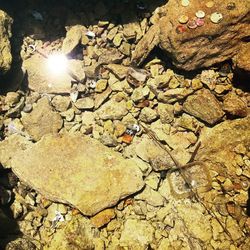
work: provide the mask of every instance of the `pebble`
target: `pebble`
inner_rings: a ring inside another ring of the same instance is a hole
[[[223,17],[223,15],[222,14],[218,12],[215,12],[211,14],[210,19],[212,22],[216,24],[222,21]]]

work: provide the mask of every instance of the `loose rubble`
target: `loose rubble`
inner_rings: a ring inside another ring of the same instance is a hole
[[[13,73],[10,80],[1,77],[6,88],[14,81],[19,87],[0,94],[0,249],[220,249],[249,249],[250,221],[249,217],[250,159],[250,123],[249,118],[250,96],[247,90],[247,83],[242,76],[248,76],[249,14],[249,1],[192,1],[188,0],[152,1],[81,1],[77,0],[46,5],[24,1],[26,7],[21,9],[15,4],[0,12],[0,37],[10,38],[10,32],[4,33],[1,28],[10,31],[10,23],[14,20],[12,44],[13,69],[22,65],[22,77]],[[48,56],[62,53],[68,57],[68,69],[56,76],[48,69]],[[8,56],[6,67],[0,63],[1,74],[10,68]],[[164,54],[157,49],[153,50],[158,45],[168,53]],[[5,48],[10,49],[8,41],[3,39]],[[12,15],[3,14],[6,26],[2,25],[1,13]]]

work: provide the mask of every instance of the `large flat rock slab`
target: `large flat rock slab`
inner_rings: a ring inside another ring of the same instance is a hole
[[[124,159],[121,154],[106,147],[99,142],[86,136],[78,134],[50,135],[44,136],[40,141],[27,149],[23,151],[18,152],[11,161],[11,167],[15,174],[23,181],[46,197],[52,200],[69,204],[79,209],[83,214],[91,216],[108,207],[115,205],[119,200],[140,190],[144,185],[141,172],[134,161],[130,159]]]
[[[38,54],[34,54],[34,55],[23,62],[23,69],[27,70],[28,78],[28,87],[32,90],[42,94],[43,93],[50,93],[61,94],[70,93],[72,82],[74,81],[66,71],[59,74],[53,74],[50,70],[48,64],[48,59],[45,58]],[[82,62],[78,60],[68,60],[68,69],[74,72],[75,75],[81,80],[85,78],[85,75]]]

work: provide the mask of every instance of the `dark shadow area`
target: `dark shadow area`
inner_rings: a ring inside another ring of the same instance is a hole
[[[14,218],[13,212],[10,208],[11,204],[12,204],[14,199],[13,195],[10,190],[15,186],[17,182],[17,178],[15,176],[11,171],[11,170],[0,168],[0,249],[5,249],[5,247],[8,243],[9,242],[14,240],[21,236],[17,222]]]
[[[246,213],[249,217],[250,215],[250,187],[248,190],[248,198],[246,206]]]

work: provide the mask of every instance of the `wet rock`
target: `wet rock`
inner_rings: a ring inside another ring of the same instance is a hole
[[[32,142],[28,141],[25,137],[22,136],[17,134],[14,134],[8,137],[4,140],[0,142],[0,162],[5,168],[9,168],[11,159],[15,156],[18,151],[23,150],[27,148],[32,145]]]
[[[184,102],[183,107],[184,111],[206,122],[211,125],[215,124],[217,122],[223,117],[224,113],[222,109],[220,104],[213,94],[208,90],[206,89],[205,89],[197,91],[194,95],[188,97],[186,101]]]
[[[194,92],[193,91],[192,89],[181,88],[177,88],[175,89],[169,89],[163,92],[160,92],[157,97],[158,100],[164,103],[173,103],[175,102],[183,99]]]
[[[79,209],[83,214],[90,215],[95,214],[103,209],[114,205],[121,199],[139,190],[143,187],[142,174],[133,160],[124,160],[120,154],[104,146],[97,141],[86,136],[81,136],[81,134],[66,134],[59,136],[53,136],[51,135],[45,136],[37,143],[28,149],[18,153],[12,160],[11,165],[13,170],[18,177],[45,196],[54,201],[58,201],[73,205]]]
[[[239,72],[245,74],[246,76],[250,76],[250,64],[248,59],[250,55],[250,46],[249,42],[243,43],[238,54],[233,58],[233,63],[234,61],[235,66]]]
[[[107,100],[110,95],[111,95],[112,91],[110,87],[109,86],[106,90],[99,94],[96,94],[95,97],[94,101],[95,105],[95,109],[97,109]]]
[[[23,62],[23,67],[27,70],[28,78],[28,85],[30,89],[36,92],[41,93],[52,93],[61,94],[70,93],[73,79],[71,77],[66,71],[59,74],[52,73],[48,65],[47,59],[38,54],[36,54],[31,57]],[[74,72],[74,73],[79,79],[84,80],[85,76],[83,65],[80,60],[68,60],[68,68]]]
[[[247,116],[248,110],[247,112],[248,107],[247,106],[247,102],[246,102],[241,98],[235,94],[234,93],[230,93],[226,95],[224,100],[223,103],[223,110],[230,114],[234,116],[243,117]]]
[[[109,223],[115,216],[115,210],[113,208],[110,208],[106,209],[100,212],[94,216],[90,218],[91,223],[96,227],[99,228]]]
[[[12,61],[11,48],[10,42],[9,40],[12,35],[11,32],[11,26],[13,22],[12,18],[5,13],[4,11],[0,10],[0,56],[0,74],[4,74],[10,69]]]
[[[55,108],[57,111],[62,112],[66,111],[69,108],[70,104],[70,98],[65,96],[57,95],[52,99],[51,103]]]
[[[15,106],[15,103],[16,105],[19,101],[21,97],[19,93],[15,92],[8,92],[5,98],[5,105],[8,105],[6,106],[11,107]]]
[[[139,247],[147,247],[153,240],[154,231],[155,231],[152,225],[147,221],[141,221],[134,219],[129,219],[125,222],[124,227],[124,229],[121,234],[121,238],[120,239],[121,245],[126,246],[134,247],[139,244]]]
[[[37,249],[36,245],[29,240],[30,239],[24,238],[20,238],[16,239],[8,243],[5,248],[7,250],[14,250],[18,249],[23,250],[29,249],[31,250],[35,250]]]
[[[163,206],[164,202],[164,198],[157,192],[148,186],[146,186],[144,190],[142,192],[135,196],[135,199],[138,200],[142,200],[146,202],[146,203],[156,207],[159,206]]]
[[[56,233],[54,234],[53,235],[52,239],[48,242],[44,249],[46,250],[59,249],[66,250],[72,248],[73,245],[75,249],[95,249],[94,239],[97,232],[94,230],[92,230],[92,226],[89,220],[85,218],[81,215],[77,215],[72,218],[72,220],[67,223],[66,226],[61,228],[62,229],[57,229]]]
[[[160,117],[161,122],[164,123],[171,123],[173,121],[174,117],[174,106],[169,104],[167,104],[159,103],[158,106],[157,111]]]
[[[75,104],[76,107],[81,110],[90,110],[94,108],[94,100],[92,98],[88,97],[83,97],[85,98],[81,98],[76,101]]]
[[[231,121],[226,121],[222,123],[217,125],[213,128],[209,128],[203,129],[200,137],[202,148],[199,150],[196,159],[204,162],[209,161],[213,163],[213,166],[219,166],[219,164],[225,167],[228,174],[234,176],[235,176],[235,167],[234,165],[236,152],[235,154],[234,150],[238,144],[242,144],[246,147],[250,146],[250,117],[248,116],[244,118]],[[222,171],[220,168],[218,171]]]
[[[70,27],[67,31],[65,39],[63,41],[62,47],[62,51],[64,54],[68,54],[72,52],[80,42],[85,30],[87,29],[83,26],[79,25],[75,25],[75,26]]]
[[[24,127],[32,138],[36,141],[40,140],[43,135],[51,133],[56,133],[61,129],[63,122],[61,116],[57,113],[52,110],[52,108],[49,103],[48,99],[45,97],[38,101],[32,112],[28,114],[24,114],[22,118],[22,122],[24,126]]]
[[[100,119],[105,120],[109,120],[107,119],[114,120],[119,120],[123,118],[128,112],[127,106],[125,101],[116,102],[114,99],[111,99],[100,107],[96,112]]]
[[[190,234],[202,241],[204,242],[208,242],[212,237],[212,232],[211,227],[209,222],[209,218],[208,216],[204,216],[203,211],[203,209],[199,204],[195,205],[184,204],[180,204],[177,206],[177,210],[179,215],[183,220]],[[188,213],[185,212],[188,211]]]
[[[158,115],[156,111],[155,110],[148,107],[146,107],[142,109],[140,114],[140,118],[139,119],[144,122],[147,123],[149,123],[157,119],[158,117]]]
[[[230,0],[224,1],[222,5],[220,1],[214,1],[214,8],[207,8],[204,2],[194,1],[187,7],[182,6],[180,1],[174,0],[170,0],[160,11],[162,16],[156,24],[150,27],[146,34],[137,45],[133,56],[132,61],[140,63],[146,58],[149,53],[156,45],[160,44],[160,47],[168,53],[177,67],[187,70],[194,70],[200,68],[208,67],[214,64],[230,59],[239,52],[245,38],[249,37],[250,33],[248,27],[250,22],[249,13],[249,1],[234,0],[235,7],[228,10],[228,6],[231,2]],[[205,24],[201,27],[194,29],[189,29],[186,25],[180,26],[178,20],[181,15],[185,15],[191,19],[198,10],[203,10],[205,13]],[[210,19],[213,12],[217,11],[222,14],[222,21],[214,24]]]

